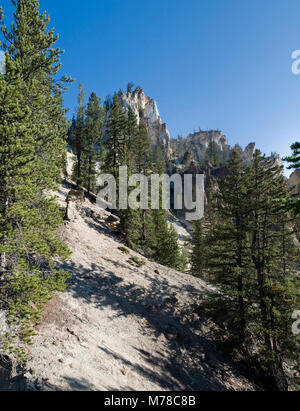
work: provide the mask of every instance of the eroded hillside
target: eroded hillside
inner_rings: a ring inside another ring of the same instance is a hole
[[[224,360],[216,348],[213,339],[213,324],[206,320],[200,305],[210,288],[203,281],[161,266],[123,247],[120,239],[114,230],[115,218],[110,213],[102,211],[88,200],[81,203],[77,200],[70,203],[69,220],[61,229],[60,236],[72,249],[72,258],[61,266],[72,274],[66,293],[58,293],[46,307],[41,324],[36,327],[38,334],[32,346],[28,348],[28,364],[26,372],[10,380],[6,378],[6,387],[1,388],[40,390],[253,390],[257,388],[239,369]],[[57,194],[58,200],[65,208],[67,195],[72,185],[66,181]]]

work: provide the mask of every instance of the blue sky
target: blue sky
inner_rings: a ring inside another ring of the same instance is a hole
[[[79,82],[83,83],[88,92],[95,91],[102,97],[111,94],[131,81],[142,86],[147,94],[156,99],[163,119],[167,123],[173,138],[179,134],[185,136],[194,129],[221,129],[232,145],[238,143],[243,146],[253,141],[265,152],[278,151],[282,156],[288,154],[291,143],[300,139],[300,77],[292,74],[292,52],[300,47],[300,0],[88,0],[84,2],[77,0],[40,0],[41,10],[47,10],[51,17],[51,24],[60,35],[59,46],[66,51],[63,60],[63,71],[77,80],[66,96],[65,104],[73,111]],[[10,1],[3,0],[4,10],[11,10]]]

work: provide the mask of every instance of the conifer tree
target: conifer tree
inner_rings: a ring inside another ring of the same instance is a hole
[[[300,168],[300,144],[298,141],[291,146],[292,151],[293,151],[292,155],[285,158],[284,161],[288,162],[290,164],[288,167],[288,169],[295,169]]]
[[[148,181],[150,178],[150,174],[152,163],[152,153],[150,140],[148,134],[146,127],[142,122],[139,125],[138,133],[134,142],[133,146],[135,157],[135,164],[136,172],[142,174],[147,177]],[[146,246],[151,243],[151,240],[153,236],[153,228],[152,215],[151,210],[141,210],[141,233],[142,243]],[[149,194],[149,201],[150,199],[150,192]]]
[[[138,132],[135,139],[133,143],[133,149],[135,157],[136,173],[143,173],[144,175],[148,175],[152,165],[152,158],[151,145],[147,130],[145,125],[141,122],[139,125]]]
[[[220,167],[221,163],[221,157],[217,143],[215,141],[211,140],[209,143],[208,147],[206,152],[204,161],[205,165],[211,164],[212,166],[217,168]]]
[[[86,111],[85,130],[85,139],[83,153],[83,179],[84,177],[83,185],[87,188],[88,193],[96,191],[96,162],[97,158],[101,157],[101,143],[104,114],[104,110],[101,106],[101,100],[97,97],[96,93],[92,93],[90,96]]]
[[[152,210],[152,220],[153,228],[151,240],[154,251],[154,257],[156,261],[171,268],[181,270],[185,270],[186,262],[185,254],[181,252],[178,241],[178,236],[172,224],[170,227],[168,221],[168,215],[167,210],[162,209],[162,186],[160,186],[160,202],[158,210]],[[155,172],[159,175],[164,175],[166,168],[166,164],[162,154],[161,149],[157,146],[155,156],[156,157]]]
[[[293,151],[292,155],[285,158],[283,159],[289,164],[288,168],[289,170],[294,169],[299,169],[300,167],[300,143],[296,141],[291,147],[292,151]],[[291,210],[297,217],[300,213],[300,200],[299,195],[293,195],[293,196],[285,201],[284,204],[288,210]]]
[[[282,362],[284,357],[293,358],[297,353],[296,340],[290,331],[292,326],[292,314],[299,303],[298,289],[300,284],[297,276],[295,259],[296,251],[293,240],[294,233],[292,227],[292,219],[288,212],[281,205],[281,201],[289,199],[282,168],[277,165],[274,159],[268,159],[257,150],[255,154],[249,171],[250,189],[251,196],[248,198],[251,209],[251,258],[255,270],[256,288],[255,300],[258,306],[256,335],[261,345],[261,363],[268,368],[270,376],[275,382],[280,390],[287,389]]]
[[[119,155],[120,160],[120,165],[127,166],[127,180],[136,172],[136,168],[134,150],[134,142],[137,137],[138,131],[137,118],[132,109],[130,107],[125,117],[125,122],[121,125],[123,136],[123,140],[120,139],[119,143],[122,148],[122,154]],[[119,214],[120,216],[120,226],[125,235],[125,241],[127,245],[133,249],[136,249],[141,246],[141,210],[134,210],[129,207],[125,210],[120,210]],[[129,187],[128,196],[134,189],[134,187]]]
[[[135,164],[135,148],[137,137],[139,130],[137,122],[137,118],[134,112],[131,107],[129,107],[127,115],[126,133],[127,139],[126,143],[128,151],[129,152],[131,157],[129,160],[133,164]]]
[[[75,137],[74,144],[75,152],[77,157],[76,170],[75,168],[76,174],[76,180],[78,186],[82,186],[84,181],[83,176],[83,154],[85,149],[86,141],[86,107],[84,103],[86,92],[81,84],[79,85],[78,100],[78,105],[76,118]]]
[[[52,48],[58,38],[47,28],[49,20],[45,14],[41,16],[38,9],[40,3],[36,0],[20,0],[12,2],[17,7],[10,33],[3,24],[1,28],[6,41],[2,46],[6,53],[6,74],[0,77],[0,203],[0,250],[1,258],[0,289],[2,309],[7,311],[9,320],[17,323],[17,335],[8,335],[3,347],[25,359],[22,347],[13,345],[12,340],[28,343],[33,332],[31,325],[39,320],[42,307],[54,290],[63,290],[66,274],[56,269],[54,258],[68,256],[68,249],[57,238],[55,233],[62,221],[62,216],[56,201],[44,192],[56,188],[56,181],[60,178],[62,163],[65,153],[66,127],[65,112],[62,106],[62,93],[64,81],[57,81],[55,77],[59,69],[60,50]]]
[[[194,224],[191,243],[192,245],[191,263],[191,267],[190,271],[192,275],[203,278],[205,277],[205,246],[206,248],[203,226],[203,219],[197,220]]]
[[[50,19],[45,14],[39,15],[39,0],[20,0],[12,2],[15,6],[14,22],[9,33],[6,27],[2,24],[2,32],[6,40],[2,47],[8,51],[11,57],[18,65],[23,83],[27,87],[26,96],[26,101],[31,111],[31,122],[39,127],[39,132],[36,138],[35,150],[37,163],[35,167],[39,167],[44,177],[38,184],[44,183],[45,187],[60,176],[62,162],[64,157],[65,141],[61,137],[65,132],[66,126],[65,111],[62,105],[62,94],[66,86],[71,80],[65,77],[53,81],[60,68],[61,50],[53,47],[59,36],[54,34],[54,30],[47,30]],[[55,123],[53,127],[53,119]]]
[[[291,315],[299,303],[297,292],[299,281],[295,271],[294,255],[296,251],[293,241],[292,219],[281,203],[288,195],[282,170],[273,159],[268,159],[257,151],[250,166],[245,167],[235,152],[228,166],[228,174],[224,181],[220,183],[220,190],[213,205],[217,213],[205,236],[205,243],[208,251],[205,256],[205,269],[209,271],[212,281],[218,288],[218,292],[212,295],[211,311],[214,318],[225,318],[232,348],[235,347],[246,356],[253,356],[254,345],[259,367],[273,382],[280,391],[287,388],[283,367],[283,359],[294,359],[297,355],[296,341],[291,331],[292,324]]]
[[[160,202],[158,210],[152,210],[152,214],[154,229],[154,236],[152,239],[152,244],[154,251],[154,257],[159,263],[164,264],[165,260],[165,249],[167,248],[168,228],[167,218],[167,214],[166,210],[162,209],[162,185],[159,188],[159,202]],[[159,175],[163,175],[165,172],[165,165],[162,153],[160,147],[156,147],[155,156],[155,165],[154,172]]]
[[[251,301],[251,269],[250,248],[249,239],[247,234],[249,229],[249,203],[247,185],[248,180],[244,172],[242,162],[238,155],[235,151],[228,166],[228,175],[224,180],[219,182],[220,192],[217,196],[217,202],[211,207],[217,207],[217,217],[214,221],[214,225],[210,227],[210,231],[206,239],[206,245],[208,250],[206,258],[207,265],[213,278],[212,282],[217,284],[221,292],[215,296],[215,308],[216,312],[226,310],[229,319],[228,330],[230,333],[232,342],[238,345],[244,343],[246,328],[246,319],[249,309],[249,304]]]
[[[107,149],[105,163],[103,169],[104,173],[112,174],[116,180],[118,180],[119,172],[119,167],[126,164],[126,159],[123,157],[127,156],[125,151],[127,137],[126,128],[127,123],[126,119],[126,115],[122,107],[121,103],[120,98],[117,93],[114,94],[112,106],[106,122],[106,131],[107,135],[106,148]]]

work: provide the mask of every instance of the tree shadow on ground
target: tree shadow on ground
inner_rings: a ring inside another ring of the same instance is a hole
[[[92,384],[87,380],[84,378],[79,379],[68,377],[64,377],[64,379],[67,383],[70,388],[70,390],[77,391],[96,391],[96,389],[93,384]]]
[[[165,351],[149,353],[137,347],[133,347],[150,367],[142,367],[138,364],[130,363],[127,359],[105,347],[98,347],[102,351],[118,360],[124,365],[132,369],[165,389],[178,390],[224,391],[228,389],[224,382],[227,374],[228,364],[217,350],[214,342],[194,329],[188,319],[184,314],[184,307],[180,307],[175,295],[181,292],[185,291],[201,295],[200,291],[189,285],[178,286],[171,284],[165,279],[152,278],[149,274],[135,268],[130,268],[125,264],[106,258],[105,259],[114,265],[118,271],[125,269],[146,276],[151,285],[146,288],[126,282],[112,271],[107,270],[104,266],[93,264],[90,270],[73,263],[64,263],[61,268],[75,274],[69,284],[69,289],[75,298],[85,299],[86,301],[99,309],[103,309],[108,306],[114,311],[112,318],[134,315],[139,318],[146,320],[147,328],[142,331],[157,338],[164,335],[167,346]],[[209,360],[205,360],[206,355]]]

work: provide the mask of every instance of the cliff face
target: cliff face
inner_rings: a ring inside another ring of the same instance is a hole
[[[227,159],[232,148],[227,144],[227,140],[225,136],[220,131],[212,130],[210,131],[201,131],[191,134],[186,138],[186,142],[187,146],[194,154],[195,160],[201,162],[204,160],[206,152],[209,146],[210,142],[214,143],[218,146],[220,153],[222,153],[226,160]]]
[[[237,143],[233,149],[239,153],[240,153],[241,157],[246,165],[249,165],[251,162],[256,149],[256,145],[255,143],[251,143],[247,145],[247,146],[244,151]]]
[[[300,169],[296,169],[291,175],[288,181],[288,186],[291,190],[292,188],[292,194],[298,195],[300,192]]]
[[[162,122],[156,101],[146,95],[144,91],[139,87],[134,92],[126,93],[128,94],[123,93],[121,97],[122,102],[124,109],[132,108],[136,115],[139,123],[144,122],[147,128],[150,139],[153,147],[160,146],[165,153],[170,157],[171,153],[171,149],[170,144],[171,137],[168,129],[166,124]]]
[[[189,135],[184,139],[181,138],[171,141],[174,148],[174,157],[177,161],[177,163],[184,163],[188,153],[190,153],[191,159],[201,164],[207,156],[211,143],[213,143],[213,149],[217,151],[220,160],[222,164],[228,161],[233,151],[236,150],[241,156],[245,164],[251,163],[256,147],[255,143],[251,143],[243,150],[241,146],[237,144],[233,148],[228,144],[226,136],[222,134],[222,132],[218,130],[212,130],[208,131],[200,131]]]

